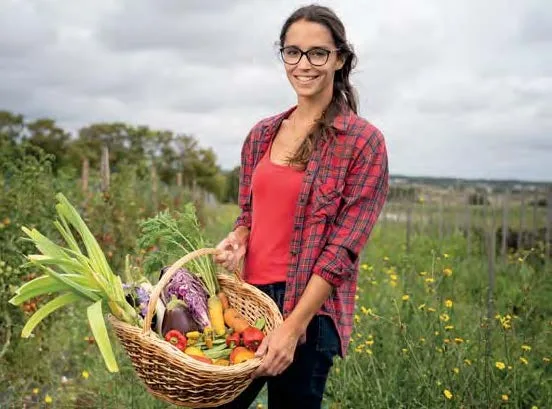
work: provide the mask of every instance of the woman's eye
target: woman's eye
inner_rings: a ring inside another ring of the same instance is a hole
[[[294,49],[289,49],[284,52],[289,56],[296,56],[298,53],[298,51]]]
[[[318,57],[325,57],[327,55],[327,51],[325,50],[313,50],[312,53],[313,56]]]

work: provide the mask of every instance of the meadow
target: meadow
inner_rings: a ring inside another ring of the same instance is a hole
[[[346,359],[336,359],[329,379],[324,404],[326,408],[552,408],[552,302],[552,270],[541,245],[501,257],[489,257],[483,245],[476,241],[468,245],[462,230],[450,228],[443,236],[428,228],[414,228],[406,243],[406,221],[382,219],[377,225],[361,258],[354,333]],[[38,307],[31,302],[19,309],[7,303],[15,288],[35,273],[22,267],[22,254],[29,251],[28,244],[20,241],[22,225],[33,225],[46,234],[53,231],[54,194],[60,190],[76,203],[101,245],[115,271],[121,269],[126,253],[139,258],[141,253],[137,247],[138,221],[162,208],[174,208],[194,198],[193,194],[161,185],[154,205],[151,196],[143,194],[148,179],[138,177],[130,167],[114,174],[108,196],[94,189],[100,181],[91,174],[91,192],[83,195],[73,174],[51,176],[47,162],[27,158],[13,169],[8,184],[4,178],[0,200],[0,386],[0,408],[166,408],[173,407],[150,396],[135,375],[129,360],[113,335],[120,372],[111,374],[106,370],[86,321],[85,307],[73,306],[55,313],[36,328],[34,337],[22,340],[19,335],[26,319]],[[206,234],[214,244],[229,231],[239,210],[234,204],[205,204],[198,201],[198,208]],[[267,407],[262,393],[253,408]],[[492,259],[492,275],[488,271]]]

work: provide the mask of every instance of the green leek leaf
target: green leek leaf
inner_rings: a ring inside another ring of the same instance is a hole
[[[78,295],[71,293],[66,293],[59,296],[54,299],[46,304],[35,312],[28,320],[22,330],[21,336],[24,338],[28,338],[31,334],[34,328],[45,318],[50,314],[56,310],[64,306],[72,303],[81,299]]]
[[[102,313],[102,301],[100,300],[88,307],[87,312],[89,323],[94,337],[107,367],[110,372],[118,372],[119,370],[112,348],[105,323]]]

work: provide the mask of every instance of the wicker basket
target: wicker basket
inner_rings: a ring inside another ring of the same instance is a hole
[[[218,366],[201,362],[189,357],[150,331],[151,323],[156,303],[162,290],[176,271],[188,262],[197,257],[215,254],[218,250],[206,247],[190,253],[175,262],[162,277],[152,292],[142,329],[121,321],[110,314],[109,320],[132,362],[134,369],[150,393],[158,398],[175,405],[193,408],[205,408],[217,406],[231,401],[251,383],[250,375],[259,366],[261,359],[255,358],[236,365]],[[282,322],[282,317],[274,301],[260,290],[242,281],[239,275],[218,274],[219,284],[227,295],[230,305],[242,314],[251,325],[257,318],[264,317],[266,321],[264,330],[265,334],[271,331]]]

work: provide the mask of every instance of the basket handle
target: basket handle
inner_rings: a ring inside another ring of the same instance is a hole
[[[151,323],[157,302],[163,289],[179,268],[194,259],[206,255],[212,255],[217,254],[223,250],[212,248],[202,248],[187,254],[172,264],[171,266],[163,275],[152,291],[144,320],[142,332],[145,334],[149,333],[151,329]],[[232,272],[240,282],[244,282],[241,276],[239,266]]]

